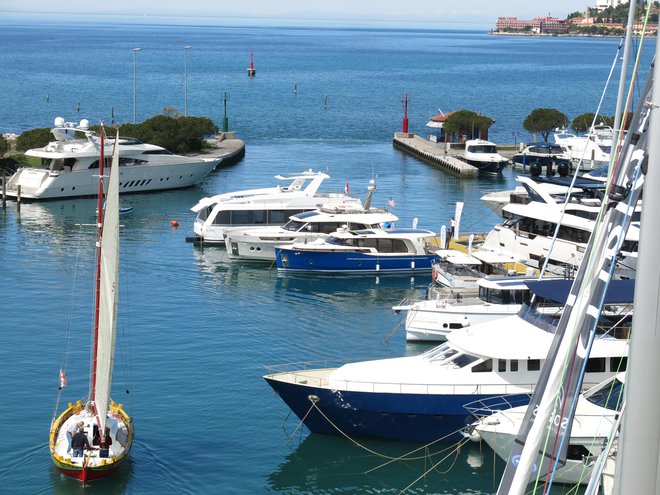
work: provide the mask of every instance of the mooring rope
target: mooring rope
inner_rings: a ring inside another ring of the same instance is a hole
[[[449,469],[454,466],[457,458],[457,454],[460,452],[460,448],[467,442],[469,441],[469,438],[465,438],[457,444],[456,448],[441,459],[436,463],[435,463],[428,469],[417,478],[414,480],[402,490],[398,493],[402,494],[406,492],[418,482],[425,477],[439,465],[447,459],[450,455],[455,454],[454,459]],[[439,472],[442,474],[444,472]],[[449,471],[445,471],[445,473]]]
[[[426,444],[403,455],[394,457],[374,451],[374,450],[359,442],[350,436],[342,430],[333,422],[328,417],[317,405],[316,401],[312,401],[312,408],[315,408],[334,429],[356,446],[376,456],[387,459],[391,462],[399,460],[419,460],[424,458],[427,456],[409,457],[405,457],[408,455],[447,439],[460,431],[461,430],[457,430]],[[305,416],[306,418],[311,410],[311,408]],[[388,464],[387,462],[383,466]]]

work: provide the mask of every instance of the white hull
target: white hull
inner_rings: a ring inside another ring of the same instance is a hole
[[[450,303],[440,300],[431,300],[419,301],[408,307],[405,326],[406,330],[406,340],[411,341],[439,341],[446,340],[447,335],[455,330],[465,327],[492,321],[501,318],[517,314],[522,305],[518,304],[500,305],[486,303],[476,298],[470,298],[462,304]]]
[[[17,197],[19,185],[21,198],[34,200],[76,197],[87,197],[96,196],[98,189],[98,169],[52,172],[46,169],[26,168],[19,169],[8,181],[7,190],[7,197]],[[128,165],[120,168],[120,194],[156,191],[189,187],[195,184],[205,177],[216,167],[220,160],[216,159],[153,165]]]
[[[234,234],[230,231],[225,238],[227,252],[230,259],[237,259],[253,261],[275,261],[275,245],[279,246],[293,242],[309,242],[321,238],[326,238],[328,234],[319,234],[321,233],[309,234],[301,233],[298,235],[293,234],[286,237],[280,236],[276,239],[262,238],[256,235],[250,235],[248,231],[238,234]]]

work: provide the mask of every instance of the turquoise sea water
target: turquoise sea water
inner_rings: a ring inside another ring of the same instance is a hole
[[[502,178],[461,180],[393,150],[390,139],[401,123],[401,95],[411,93],[411,128],[422,133],[428,117],[437,111],[468,107],[496,118],[491,137],[501,143],[528,138],[519,125],[533,107],[556,107],[571,115],[594,110],[615,52],[617,39],[498,38],[475,32],[311,29],[52,23],[0,18],[0,84],[6,97],[0,100],[0,129],[4,132],[49,126],[55,116],[109,120],[113,106],[117,120],[132,121],[133,47],[139,47],[137,94],[138,120],[160,112],[165,105],[183,109],[183,46],[189,44],[188,114],[208,116],[220,124],[222,92],[229,91],[230,124],[248,144],[242,162],[219,170],[189,190],[125,197],[121,202],[134,207],[133,214],[123,217],[121,325],[113,397],[123,403],[137,424],[131,461],[115,477],[89,485],[84,493],[288,493],[392,493],[483,494],[495,492],[502,466],[487,448],[470,443],[454,454],[453,445],[437,444],[410,455],[411,460],[387,462],[421,447],[417,444],[309,435],[262,379],[267,365],[314,360],[391,357],[420,352],[424,346],[406,345],[402,330],[389,335],[401,320],[390,307],[406,297],[423,297],[428,277],[314,277],[278,275],[272,267],[229,263],[223,249],[195,247],[184,239],[192,234],[192,206],[202,197],[215,193],[273,184],[272,175],[311,168],[331,173],[326,190],[340,191],[349,180],[351,192],[364,197],[369,178],[378,177],[377,206],[394,197],[401,226],[419,218],[419,226],[437,230],[452,217],[455,201],[465,201],[463,231],[488,230],[498,219],[479,199],[483,194],[515,185],[511,169]],[[22,205],[19,212],[13,203],[0,212],[1,321],[0,448],[0,481],[5,493],[82,493],[78,482],[60,477],[52,465],[47,448],[48,431],[56,400],[59,368],[66,365],[68,380],[59,407],[86,394],[92,298],[93,231],[83,225],[93,222],[94,200],[75,200]],[[257,77],[249,81],[246,71],[250,49],[255,51]],[[613,93],[606,100],[613,114]]]

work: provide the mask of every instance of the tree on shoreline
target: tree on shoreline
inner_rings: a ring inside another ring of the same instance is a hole
[[[495,120],[491,118],[469,110],[461,110],[450,113],[444,124],[444,131],[453,138],[458,133],[459,140],[452,139],[452,141],[460,141],[460,136],[469,136],[468,139],[472,139],[484,136],[487,137],[488,130]]]
[[[565,114],[555,109],[543,108],[537,108],[532,111],[525,119],[523,123],[523,127],[530,132],[535,133],[540,133],[547,144],[550,132],[557,127],[566,125],[568,119]]]

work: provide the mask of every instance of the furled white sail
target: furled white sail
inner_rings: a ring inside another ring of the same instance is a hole
[[[100,431],[104,432],[108,408],[114,359],[118,300],[119,244],[119,161],[118,136],[117,132],[110,172],[105,204],[101,242],[100,283],[99,296],[99,315],[96,366],[96,377],[94,385],[95,397],[95,404],[98,417]]]

